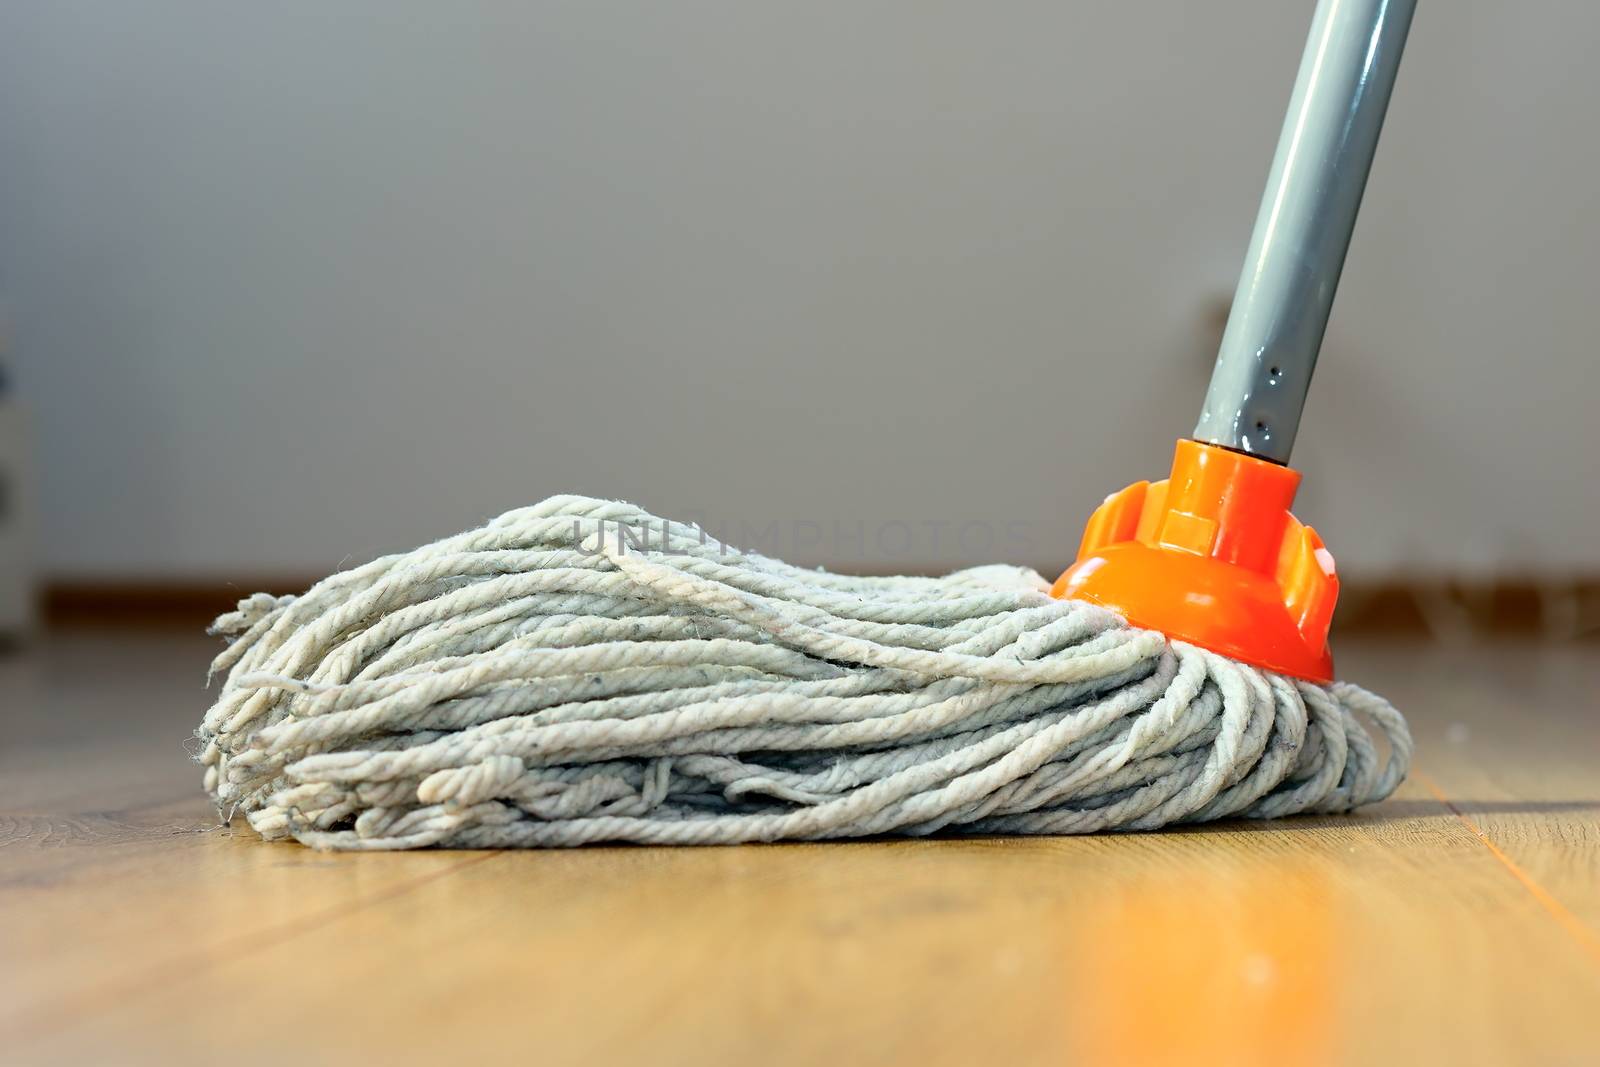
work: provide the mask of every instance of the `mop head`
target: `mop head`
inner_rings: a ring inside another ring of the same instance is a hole
[[[227,818],[241,812],[259,835],[329,849],[565,847],[605,841],[700,844],[934,833],[1065,834],[1157,828],[1174,823],[1347,811],[1390,795],[1407,772],[1412,744],[1403,719],[1388,702],[1351,684],[1318,685],[1257,669],[1129,625],[1090,603],[1052,599],[1038,573],[997,565],[941,577],[855,577],[804,569],[718,544],[696,527],[665,521],[624,503],[566,496],[507,513],[478,529],[330,576],[299,597],[255,594],[213,626],[231,642],[212,667],[226,678],[198,733],[206,786]]]

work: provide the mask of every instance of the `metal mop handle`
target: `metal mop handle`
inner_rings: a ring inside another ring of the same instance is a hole
[[[1414,9],[1416,0],[1319,0],[1207,395],[1194,438],[1281,463],[1288,460]]]

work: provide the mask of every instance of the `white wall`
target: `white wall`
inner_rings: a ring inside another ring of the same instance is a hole
[[[1216,301],[1231,292],[1311,9],[1307,3],[867,2],[398,3],[388,0],[239,5],[195,2],[9,4],[0,9],[0,284],[19,384],[40,438],[44,570],[59,575],[308,573],[431,538],[556,491],[582,491],[729,522],[819,522],[822,544],[778,547],[807,560],[914,566],[978,558],[921,527],[911,552],[832,543],[831,523],[1023,521],[1031,544],[1002,553],[1043,565],[1069,557],[1089,507],[1128,480],[1162,473],[1173,438],[1190,431],[1209,368]],[[1600,566],[1600,425],[1593,322],[1600,288],[1598,4],[1449,0],[1420,9],[1296,455],[1308,478],[1298,511],[1322,529],[1347,569],[1559,571]]]

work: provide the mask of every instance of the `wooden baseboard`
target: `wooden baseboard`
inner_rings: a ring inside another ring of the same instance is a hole
[[[1335,633],[1431,636],[1541,636],[1566,639],[1600,637],[1600,576],[1578,576],[1559,579],[1495,579],[1407,581],[1353,579],[1344,582],[1334,623]],[[60,580],[46,583],[41,591],[40,616],[47,628],[185,628],[198,631],[254,591],[297,592],[313,584],[314,578],[278,576],[231,582],[199,580]]]
[[[1538,637],[1565,639],[1600,638],[1600,576],[1587,575],[1558,578],[1435,579],[1427,581],[1343,581],[1334,623],[1334,633],[1414,634],[1426,636]]]
[[[45,628],[183,628],[202,630],[219,615],[233,610],[239,600],[261,589],[277,593],[297,592],[308,588],[317,579],[276,577],[234,582],[215,580],[50,580],[41,587],[39,596],[40,618]]]

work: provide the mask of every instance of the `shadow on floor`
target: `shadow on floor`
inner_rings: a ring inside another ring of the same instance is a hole
[[[1288,831],[1315,828],[1335,829],[1378,824],[1428,817],[1455,817],[1456,811],[1465,816],[1508,814],[1546,814],[1591,812],[1600,817],[1600,799],[1553,800],[1545,801],[1450,799],[1454,811],[1436,799],[1415,798],[1386,801],[1344,814],[1304,814],[1269,820],[1235,819],[1167,827],[1149,832],[1160,833],[1201,833],[1220,830],[1242,830],[1256,832]]]

